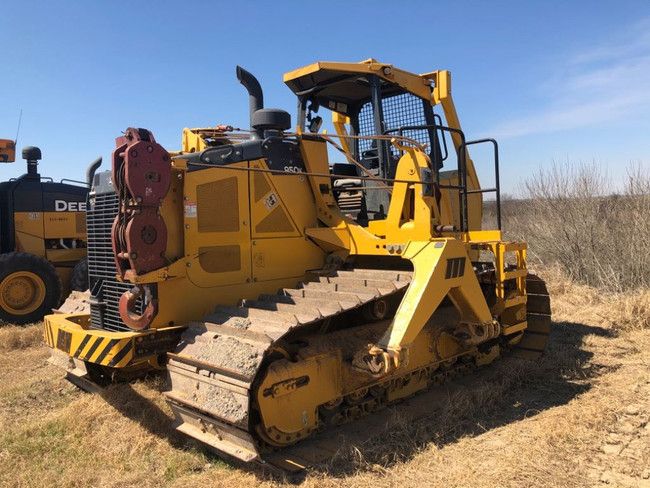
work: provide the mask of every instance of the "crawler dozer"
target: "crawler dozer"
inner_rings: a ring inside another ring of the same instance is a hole
[[[84,183],[71,180],[56,182],[38,173],[38,161],[42,158],[39,147],[28,146],[21,153],[27,164],[27,173],[19,177],[0,183],[0,323],[23,324],[40,320],[60,304],[62,296],[66,297],[71,289],[86,290],[87,275],[85,265],[86,244],[85,207],[88,188]],[[15,161],[15,140],[0,139],[0,163],[10,163]]]
[[[155,369],[165,369],[169,382],[165,396],[176,417],[176,429],[224,454],[245,461],[264,461],[271,454],[325,430],[373,412],[442,381],[456,371],[486,365],[507,353],[533,359],[543,352],[550,329],[550,303],[544,282],[526,270],[526,243],[503,241],[499,206],[498,147],[494,139],[466,140],[452,101],[450,72],[442,70],[417,75],[371,59],[358,63],[319,62],[285,74],[284,81],[297,97],[297,123],[292,132],[289,113],[264,107],[260,83],[240,66],[236,74],[250,96],[250,131],[224,126],[183,130],[181,151],[167,152],[147,129],[130,128],[116,140],[111,174],[98,173],[91,193],[88,217],[90,312],[47,316],[43,334],[71,382],[90,390]],[[481,188],[468,147],[485,143],[494,148],[495,187]],[[495,194],[497,213],[494,228],[482,229],[483,193]],[[319,111],[331,111],[333,131],[324,131]],[[329,155],[341,158],[330,164]]]

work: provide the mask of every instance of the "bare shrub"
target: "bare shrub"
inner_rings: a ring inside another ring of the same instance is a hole
[[[559,264],[571,278],[590,285],[613,291],[622,291],[641,286],[650,287],[650,174],[639,166],[628,168],[626,181],[620,193],[615,193],[616,189],[605,173],[595,165],[555,165],[542,169],[523,183],[523,199],[506,201],[504,205],[504,227],[508,238],[528,241],[530,263],[544,265]]]

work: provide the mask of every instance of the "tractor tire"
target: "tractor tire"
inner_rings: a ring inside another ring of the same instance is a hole
[[[83,258],[77,262],[73,269],[71,277],[71,290],[76,291],[85,291],[89,289],[88,266],[88,262],[87,258]]]
[[[43,258],[32,254],[20,252],[13,252],[0,255],[0,321],[20,325],[39,321],[54,308],[60,304],[62,289],[61,281],[53,265]]]

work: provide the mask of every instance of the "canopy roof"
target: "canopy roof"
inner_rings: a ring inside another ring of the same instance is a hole
[[[369,75],[377,75],[382,83],[382,95],[387,96],[408,92],[426,100],[431,100],[431,80],[425,75],[418,75],[395,68],[389,64],[379,62],[373,59],[369,59],[358,63],[318,62],[284,74],[284,81],[291,90],[299,97],[307,97],[332,110],[348,115],[355,114],[359,107],[371,99],[371,91],[369,79]]]

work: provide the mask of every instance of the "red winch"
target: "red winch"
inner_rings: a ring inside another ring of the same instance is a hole
[[[112,244],[117,272],[120,278],[128,280],[130,276],[143,274],[165,266],[165,252],[167,244],[167,228],[160,214],[160,208],[163,200],[169,190],[171,177],[171,160],[169,154],[156,140],[149,130],[138,128],[128,128],[123,136],[116,138],[116,147],[112,156],[112,171],[113,183],[119,199],[119,210],[112,227]],[[149,326],[157,311],[156,299],[150,285],[138,285],[121,297],[119,307],[121,317],[125,324],[134,329],[140,330]],[[140,316],[132,310],[137,297],[142,297],[145,301],[145,309]]]

